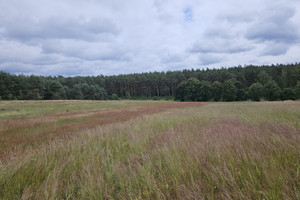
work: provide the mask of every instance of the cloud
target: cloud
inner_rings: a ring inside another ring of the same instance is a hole
[[[252,13],[248,13],[244,11],[243,12],[239,11],[234,13],[229,13],[223,14],[219,16],[218,16],[217,20],[226,20],[227,22],[232,24],[247,23],[251,22],[254,18],[255,17]]]
[[[191,53],[224,53],[233,54],[248,51],[252,49],[253,48],[249,46],[245,46],[235,43],[237,42],[224,40],[216,39],[215,40],[203,41],[199,42],[201,41],[196,42],[190,50]]]
[[[208,28],[204,31],[204,36],[209,40],[213,39],[212,40],[220,38],[225,40],[232,39],[236,36],[234,34],[231,30],[230,32],[227,27],[221,27],[221,25],[218,26],[215,26]]]
[[[181,53],[175,53],[165,52],[163,56],[162,55],[161,60],[162,62],[167,64],[178,63],[182,62],[184,59],[184,55]]]
[[[23,63],[15,62],[11,62],[13,63],[2,63],[1,66],[1,70],[2,70],[9,73],[21,74],[30,75],[34,70],[35,66],[33,65],[30,66]],[[13,68],[12,66],[13,64]]]
[[[102,74],[106,75],[152,71],[178,70],[187,68],[218,67],[228,67],[240,64],[263,64],[299,62],[299,55],[300,50],[299,39],[300,4],[299,0],[247,0],[243,1],[233,0],[224,1],[220,0],[211,1],[177,0],[151,0],[147,1],[133,0],[124,1],[114,0],[104,0],[100,1],[92,0],[54,0],[50,1],[44,0],[14,0],[6,1],[0,0],[0,7],[3,8],[0,13],[0,70],[16,73],[47,75],[64,75],[68,76],[81,75],[95,75]]]
[[[223,60],[225,59],[220,56],[212,54],[208,54],[206,55],[200,55],[199,58],[199,62],[201,65],[205,65],[205,66],[213,64],[219,63]]]
[[[97,60],[112,60],[119,61],[130,60],[130,56],[123,49],[119,47],[117,43],[108,42],[110,43],[102,42],[93,42],[76,40],[64,39],[65,40],[57,39],[52,39],[48,40],[44,40],[40,42],[43,52],[47,54],[57,54],[62,55],[68,57],[72,57],[90,61]]]
[[[289,43],[293,43],[299,39],[299,34],[297,29],[297,25],[292,23],[291,18],[296,14],[296,10],[289,7],[272,7],[264,14],[265,16],[257,20],[248,30],[246,37],[251,40],[256,40],[260,42],[263,41],[269,41]]]
[[[262,54],[260,55],[269,56],[277,56],[286,54],[289,48],[290,47],[286,44],[284,43],[273,43],[273,42],[269,44],[262,50]]]
[[[17,41],[5,40],[1,40],[0,43],[1,48],[0,49],[0,61],[1,63],[6,62],[33,62],[40,57],[40,47],[30,46]]]
[[[25,21],[18,18],[9,20],[6,24],[3,35],[8,38],[23,41],[35,39],[72,39],[85,40],[89,41],[97,40],[101,34],[117,34],[119,31],[115,24],[111,21],[107,19],[93,19],[71,18],[52,17],[44,20],[37,20],[29,19]]]

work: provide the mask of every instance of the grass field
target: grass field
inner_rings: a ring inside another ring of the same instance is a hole
[[[270,102],[199,103],[139,101],[30,101],[28,102],[0,102],[0,199],[292,199],[300,199],[300,101]]]

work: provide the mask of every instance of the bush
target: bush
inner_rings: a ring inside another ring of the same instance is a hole
[[[114,93],[113,95],[112,93],[111,100],[119,100],[119,99],[118,95]]]

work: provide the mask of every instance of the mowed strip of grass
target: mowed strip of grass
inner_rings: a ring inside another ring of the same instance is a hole
[[[86,130],[67,141],[56,141],[44,146],[37,151],[33,151],[24,157],[0,165],[0,199],[7,199],[300,199],[300,139],[299,124],[300,102],[271,102],[247,103],[213,103],[191,108],[175,109],[152,115],[144,115],[126,122],[110,124],[91,130]]]
[[[200,104],[198,103],[157,102],[153,101],[45,101],[28,101],[24,102],[1,102],[5,105],[1,107],[20,107],[24,112],[28,112],[28,116],[14,117],[16,111],[7,111],[5,117],[0,118],[0,160],[6,160],[13,156],[23,154],[32,148],[36,148],[45,143],[54,139],[59,139],[68,138],[78,132],[78,131],[106,124],[125,121],[139,116],[161,112],[171,108],[196,106]]]

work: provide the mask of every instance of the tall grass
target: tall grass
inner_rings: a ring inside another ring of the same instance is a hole
[[[0,118],[24,117],[33,116],[37,116],[54,113],[61,113],[79,111],[96,110],[103,109],[101,110],[116,108],[116,109],[123,108],[128,108],[130,107],[143,106],[154,102],[149,101],[101,101],[79,100],[62,100],[40,101],[33,101],[0,101]]]
[[[0,167],[0,199],[7,199],[300,199],[300,145],[299,118],[300,106],[299,102],[279,102],[277,103],[226,103],[210,104],[197,108],[176,109],[158,114],[145,116],[125,122],[112,124],[85,131],[69,140],[57,140],[50,143],[22,158],[18,157],[8,163],[2,163]]]
[[[34,116],[37,110],[41,110],[41,112],[47,112],[44,108],[46,106],[45,102],[34,101],[20,102],[20,104],[24,106],[23,110],[28,110],[32,107],[32,103],[37,104],[35,108],[31,110],[29,116],[24,116],[15,118],[11,117],[0,117],[0,160],[9,159],[10,154],[20,153],[23,154],[32,148],[36,148],[56,138],[64,138],[72,136],[79,133],[84,130],[102,125],[124,121],[148,114],[159,113],[173,108],[192,107],[201,105],[204,103],[196,103],[162,102],[146,101],[142,102],[138,101],[134,105],[134,101],[118,101],[117,103],[113,103],[113,101],[95,101],[97,102],[89,101],[85,102],[81,101],[48,101],[48,106],[58,112],[45,114]],[[65,105],[64,107],[68,108],[77,105],[73,109],[68,112],[61,112],[61,104]],[[9,105],[18,104],[18,102],[6,102],[4,104]],[[88,110],[79,110],[84,108]],[[121,108],[116,108],[117,105]],[[58,108],[56,108],[56,102]]]

